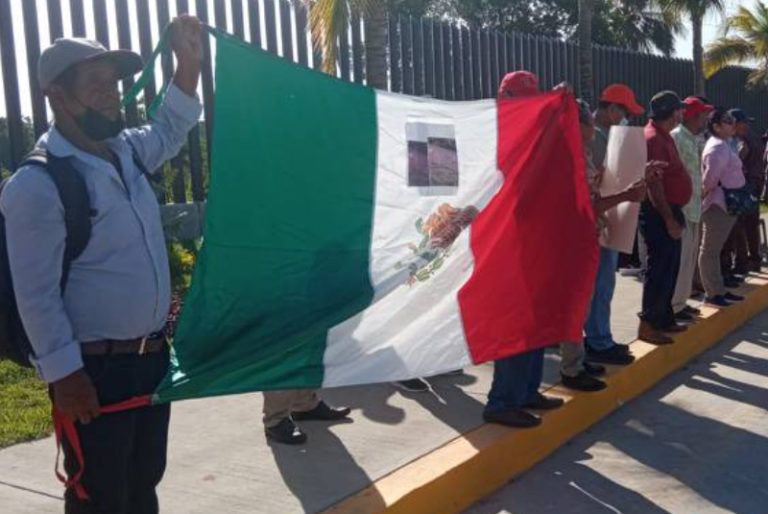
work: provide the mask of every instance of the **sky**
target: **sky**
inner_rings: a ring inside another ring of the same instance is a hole
[[[41,48],[45,48],[50,42],[48,27],[46,0],[10,0],[14,31],[16,60],[19,74],[19,88],[21,96],[21,106],[23,114],[31,116],[31,104],[29,96],[29,78],[23,31],[22,2],[36,2],[41,40]],[[719,14],[710,14],[705,21],[703,36],[705,45],[716,39],[724,18]],[[692,58],[692,45],[690,29],[687,34],[679,36],[676,43],[676,56],[684,58]],[[83,0],[86,22],[86,31],[89,37],[95,37],[95,29],[93,19],[92,0]],[[114,45],[117,40],[116,18],[113,1],[107,1],[110,33],[110,41]],[[62,14],[65,35],[71,35],[71,28],[67,22],[70,18],[69,11],[69,0],[60,0],[62,5]],[[157,0],[148,0],[152,25],[153,40],[157,39],[158,28],[155,6]],[[726,0],[726,14],[733,14],[742,2],[738,0]],[[131,38],[133,50],[139,50],[138,28],[133,24]],[[5,95],[0,93],[0,116],[5,116]],[[127,0],[132,19],[136,14],[135,0]],[[169,1],[171,18],[176,14],[175,1]],[[213,17],[213,0],[207,0],[209,17]],[[194,12],[196,1],[189,0],[190,9]],[[231,14],[229,3],[227,1],[228,19],[231,24]],[[246,16],[245,25],[246,35],[249,31],[248,21]],[[156,76],[159,77],[159,64]],[[238,0],[245,4],[247,0]],[[263,3],[270,0],[258,0]]]

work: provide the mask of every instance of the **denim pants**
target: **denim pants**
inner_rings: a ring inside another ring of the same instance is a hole
[[[500,412],[511,409],[517,409],[534,400],[542,380],[544,357],[544,348],[498,360],[494,364],[494,377],[485,410],[488,413]]]
[[[600,262],[593,295],[587,319],[584,327],[586,347],[594,351],[606,351],[615,345],[611,330],[611,304],[614,294],[616,283],[616,272],[618,261],[618,251],[600,247]]]

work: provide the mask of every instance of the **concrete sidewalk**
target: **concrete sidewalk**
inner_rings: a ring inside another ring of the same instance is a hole
[[[718,345],[660,383],[645,395],[577,437],[502,490],[475,505],[467,514],[518,513],[522,514],[655,513],[765,513],[768,509],[768,489],[765,478],[768,449],[768,313],[762,313]]]
[[[430,379],[435,394],[406,394],[387,384],[327,391],[326,398],[333,404],[353,406],[353,421],[331,426],[320,423],[304,423],[310,439],[304,448],[266,444],[261,421],[261,394],[255,394],[181,402],[173,406],[168,468],[160,490],[161,511],[167,513],[316,512],[329,507],[380,478],[481,424],[481,413],[492,374],[492,365],[482,365],[467,370],[466,375]],[[50,439],[19,445],[0,451],[0,504],[7,513],[39,513],[62,512],[62,488],[53,475],[54,441]],[[633,279],[619,278],[614,308],[614,327],[616,340],[628,342],[635,338],[642,285]],[[551,384],[559,379],[557,353],[547,354],[545,382]]]

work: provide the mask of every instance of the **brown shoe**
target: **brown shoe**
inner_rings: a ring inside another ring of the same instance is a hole
[[[644,321],[641,321],[638,332],[638,339],[657,345],[663,345],[672,344],[674,340],[662,332],[654,328],[648,323]]]
[[[674,323],[665,327],[664,327],[663,331],[669,333],[681,333],[687,331],[688,327],[684,325]]]

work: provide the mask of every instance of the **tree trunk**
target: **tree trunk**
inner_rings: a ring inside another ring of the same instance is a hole
[[[594,86],[593,73],[592,50],[592,25],[594,6],[594,0],[579,0],[579,22],[578,27],[579,59],[580,93],[581,98],[591,105],[594,105]]]
[[[703,17],[694,15],[692,16],[693,54],[694,95],[702,96],[706,96],[706,81],[703,70],[703,52],[702,33]]]
[[[387,58],[388,36],[388,19],[387,2],[376,0],[371,3],[364,19],[366,79],[368,86],[384,90],[388,90],[388,65]]]

